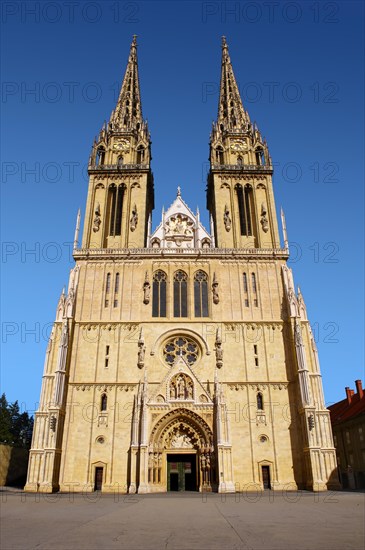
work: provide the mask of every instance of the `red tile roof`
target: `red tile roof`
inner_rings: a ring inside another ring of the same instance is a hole
[[[328,407],[330,413],[331,421],[332,425],[338,424],[342,422],[353,418],[365,413],[365,393],[362,389],[361,381],[356,381],[357,391],[356,395],[353,390],[346,388],[346,393],[347,397],[343,400],[336,403]]]

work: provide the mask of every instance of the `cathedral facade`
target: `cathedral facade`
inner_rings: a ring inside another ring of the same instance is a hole
[[[220,91],[217,120],[211,131],[207,200],[210,222],[208,230],[184,201],[179,187],[171,206],[163,212],[161,223],[152,231],[154,196],[150,134],[142,115],[136,41],[134,37],[117,105],[94,143],[89,162],[89,185],[81,247],[79,243],[80,214],[77,219],[74,248],[75,265],[71,272],[67,291],[61,294],[46,354],[40,403],[35,420],[26,491],[90,491],[145,493],[181,490],[232,492],[267,488],[324,490],[337,485],[336,460],[328,411],[325,406],[317,351],[302,294],[294,286],[292,271],[287,265],[289,254],[284,215],[282,219],[284,243],[281,247],[272,182],[273,168],[268,146],[242,104],[226,43],[223,37]]]

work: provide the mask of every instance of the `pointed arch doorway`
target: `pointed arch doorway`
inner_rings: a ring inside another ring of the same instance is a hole
[[[215,481],[215,456],[213,444],[213,435],[209,426],[201,417],[191,410],[181,408],[170,412],[160,419],[152,430],[151,441],[149,448],[149,462],[148,481],[151,492],[164,491],[212,491]]]

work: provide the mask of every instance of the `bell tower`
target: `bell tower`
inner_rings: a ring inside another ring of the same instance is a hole
[[[243,106],[234,74],[225,37],[222,37],[222,56],[220,90],[217,121],[213,125],[210,140],[210,171],[208,176],[207,199],[207,207],[210,213],[214,234],[216,248],[280,248],[280,244],[272,184],[273,169],[267,143],[263,139],[257,126],[251,123],[249,115]]]
[[[138,70],[136,35],[132,42],[127,66],[116,107],[111,114],[109,122],[104,124],[98,136],[94,141],[88,165],[89,183],[82,248],[142,248],[146,246],[150,216],[154,206],[153,176],[150,168],[151,154],[151,143],[147,122],[143,120]]]

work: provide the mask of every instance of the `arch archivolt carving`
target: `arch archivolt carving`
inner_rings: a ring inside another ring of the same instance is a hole
[[[151,432],[150,445],[150,449],[160,449],[160,451],[168,449],[187,448],[195,449],[200,451],[211,448],[213,444],[213,433],[206,421],[194,412],[187,409],[179,408],[164,415],[155,425]]]

